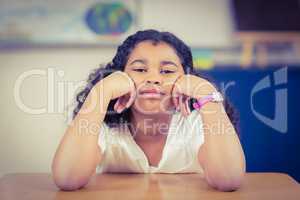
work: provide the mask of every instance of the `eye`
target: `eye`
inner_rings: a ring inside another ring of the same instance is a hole
[[[135,68],[137,69],[133,69],[133,71],[142,72],[146,72],[147,70],[148,69],[140,68]]]
[[[161,70],[161,73],[164,74],[174,73],[174,71],[170,70]]]

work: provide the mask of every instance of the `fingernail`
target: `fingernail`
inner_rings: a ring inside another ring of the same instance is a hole
[[[117,113],[121,113],[123,111],[122,107],[121,109],[117,109]]]
[[[114,110],[117,110],[119,103],[118,99],[114,105]]]

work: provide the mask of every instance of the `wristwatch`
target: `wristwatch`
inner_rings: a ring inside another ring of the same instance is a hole
[[[210,102],[222,102],[224,100],[222,94],[219,92],[214,92],[209,95],[203,97],[199,99],[197,99],[197,101],[193,103],[193,105],[194,109],[199,110],[207,103]]]

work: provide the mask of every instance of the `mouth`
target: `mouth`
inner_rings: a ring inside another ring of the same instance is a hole
[[[160,90],[156,89],[145,89],[147,90],[143,90],[139,92],[139,96],[143,97],[144,98],[160,98],[166,94]]]

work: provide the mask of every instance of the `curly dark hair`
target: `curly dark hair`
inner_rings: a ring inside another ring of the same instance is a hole
[[[151,29],[147,30],[139,31],[132,35],[127,38],[118,48],[116,54],[111,62],[94,70],[89,76],[87,81],[88,83],[86,87],[76,96],[77,105],[73,112],[73,120],[77,114],[82,106],[84,102],[90,91],[97,82],[109,75],[115,71],[123,71],[128,59],[130,54],[137,44],[143,41],[151,41],[155,44],[161,42],[167,43],[169,45],[173,48],[180,59],[182,65],[184,70],[185,74],[192,74],[197,76],[202,77],[200,71],[196,72],[193,66],[193,60],[191,51],[189,47],[185,43],[170,32],[162,32]],[[129,109],[125,109],[122,113],[118,113],[114,112],[114,105],[117,99],[115,99],[110,101],[106,115],[104,121],[107,125],[112,126],[118,124],[126,123],[130,123]],[[238,132],[238,118],[234,108],[225,97],[224,105],[227,113],[237,132]],[[192,99],[190,102],[190,109],[193,110],[192,104],[196,99]]]

